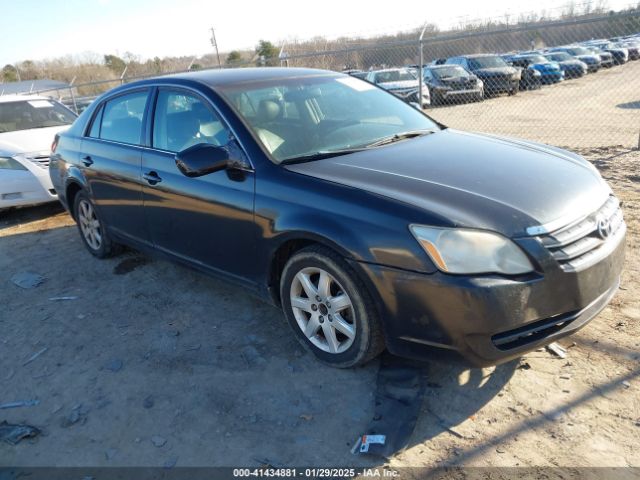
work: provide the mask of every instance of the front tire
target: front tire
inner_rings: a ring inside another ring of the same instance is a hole
[[[74,215],[82,241],[89,252],[97,258],[106,258],[116,254],[120,250],[119,245],[113,242],[108,234],[104,224],[99,217],[97,213],[94,205],[85,191],[81,191],[77,193],[74,202]]]
[[[357,275],[341,257],[330,250],[319,246],[314,246],[303,249],[290,258],[282,273],[280,287],[281,302],[286,317],[298,340],[321,361],[331,366],[342,368],[348,368],[364,364],[383,352],[385,346],[377,310],[365,285]]]

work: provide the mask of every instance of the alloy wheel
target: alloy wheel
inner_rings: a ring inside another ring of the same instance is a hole
[[[309,267],[301,270],[296,274],[291,284],[290,293],[291,306],[298,326],[309,341],[319,349],[332,354],[344,353],[354,342],[356,335],[355,311],[351,300],[342,286],[330,273],[320,268]]]
[[[88,201],[83,199],[78,205],[78,220],[84,239],[92,250],[99,250],[102,244],[102,236],[100,223],[95,214],[95,212],[92,206]]]

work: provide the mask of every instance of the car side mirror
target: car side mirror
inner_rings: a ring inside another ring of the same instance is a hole
[[[197,144],[179,152],[175,156],[175,161],[178,168],[186,177],[197,177],[205,175],[230,168],[246,168],[245,162],[234,158],[240,154],[234,140],[230,140],[229,144],[225,146],[217,146],[209,144]]]

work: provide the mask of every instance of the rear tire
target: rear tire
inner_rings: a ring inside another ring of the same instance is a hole
[[[384,351],[385,345],[378,313],[370,294],[362,281],[348,264],[335,252],[320,246],[312,246],[299,251],[289,259],[282,273],[280,285],[281,302],[286,318],[300,343],[321,361],[333,367],[348,368],[365,364]]]
[[[81,190],[75,196],[73,209],[74,215],[82,241],[89,252],[97,258],[106,258],[115,255],[121,251],[121,246],[112,241],[103,222],[98,215],[94,205],[85,191]]]

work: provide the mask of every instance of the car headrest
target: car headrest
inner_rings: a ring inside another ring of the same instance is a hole
[[[259,102],[257,116],[258,120],[263,122],[270,121],[277,119],[280,115],[281,111],[280,104],[276,100],[268,99],[264,99]]]

